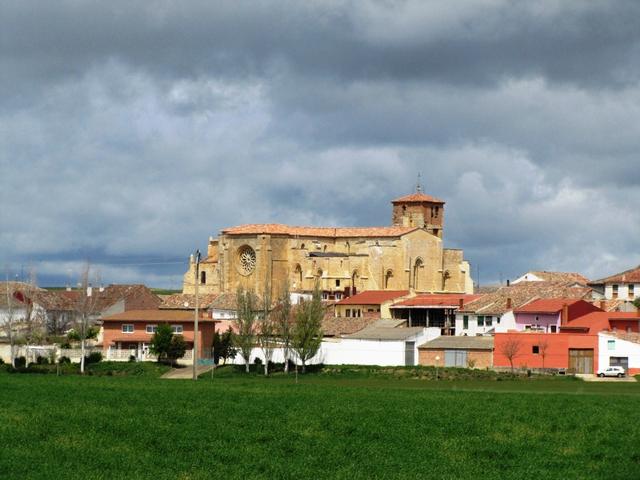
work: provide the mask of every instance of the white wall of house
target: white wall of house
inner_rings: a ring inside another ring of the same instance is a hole
[[[605,298],[609,300],[614,298],[614,285],[618,285],[617,299],[624,300],[632,300],[636,298],[640,297],[640,283],[633,284],[617,283],[611,283],[605,285]],[[630,287],[632,287],[632,294],[630,297]]]
[[[307,364],[315,364],[322,363],[328,365],[367,365],[390,366],[405,366],[405,354],[406,342],[414,342],[414,365],[418,365],[418,347],[424,343],[440,336],[440,328],[425,328],[421,333],[402,340],[367,340],[340,338],[330,338],[323,340],[319,353]],[[272,359],[274,363],[282,363],[284,358],[282,349],[275,349]],[[261,349],[257,348],[252,351],[250,362],[254,362],[255,358],[259,358],[264,362],[264,356]],[[238,364],[245,364],[242,358],[238,353],[233,363]]]
[[[598,353],[599,357],[598,362],[599,370],[610,366],[610,357],[627,357],[629,362],[629,370],[633,369],[640,370],[640,344],[624,340],[604,333],[600,333],[599,338]]]
[[[228,320],[235,319],[236,317],[236,312],[233,310],[211,309],[212,319],[219,320]]]
[[[482,315],[458,313],[456,316],[456,335],[461,336],[461,335],[474,336],[495,333],[495,332],[502,333],[516,329],[515,317],[512,310],[500,316],[495,315]],[[478,316],[483,317],[483,324],[479,325]],[[464,316],[468,317],[467,328],[465,328]],[[487,317],[491,317],[491,326],[487,322]]]
[[[511,284],[516,284],[527,281],[534,281],[539,282],[545,280],[528,271],[527,273],[520,277],[512,281]]]

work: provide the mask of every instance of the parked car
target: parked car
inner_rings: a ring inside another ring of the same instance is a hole
[[[625,371],[623,367],[619,366],[611,366],[603,369],[599,369],[597,373],[598,377],[616,377],[620,378],[625,376]]]

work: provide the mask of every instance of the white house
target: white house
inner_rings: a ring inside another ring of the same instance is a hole
[[[590,283],[589,285],[602,295],[607,300],[622,300],[627,302],[631,302],[640,297],[640,266],[634,268]]]
[[[611,366],[623,366],[629,375],[635,375],[640,374],[640,335],[613,332],[601,332],[598,336],[598,368],[601,369]]]

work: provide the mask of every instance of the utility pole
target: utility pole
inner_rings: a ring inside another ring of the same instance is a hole
[[[199,250],[197,250],[195,256],[195,310],[194,325],[193,358],[193,381],[197,380],[197,373],[198,351],[198,328],[199,306],[199,298],[198,294],[199,282],[199,267],[201,255]]]

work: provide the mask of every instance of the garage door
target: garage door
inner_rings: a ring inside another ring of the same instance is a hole
[[[619,366],[623,367],[627,372],[628,370],[628,363],[629,365],[628,357],[610,357],[609,367],[610,366]]]
[[[452,367],[467,368],[467,350],[445,350],[445,367]]]
[[[569,368],[579,374],[593,374],[593,361],[594,353],[593,349],[569,349]]]
[[[415,364],[415,342],[405,342],[405,365],[408,366],[414,366]]]

